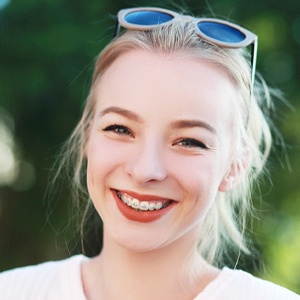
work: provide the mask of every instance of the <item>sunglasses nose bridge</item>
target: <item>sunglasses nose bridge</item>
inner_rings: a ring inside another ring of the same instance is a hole
[[[192,16],[184,15],[182,17],[184,20],[189,21],[194,20],[194,18]]]
[[[191,16],[185,15],[180,15],[179,18],[180,20],[187,23],[190,22],[194,22],[195,20],[195,18]]]

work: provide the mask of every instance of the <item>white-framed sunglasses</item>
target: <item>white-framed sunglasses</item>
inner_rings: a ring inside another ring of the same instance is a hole
[[[252,93],[254,84],[256,67],[258,39],[256,35],[248,30],[240,26],[224,20],[213,18],[195,18],[188,15],[188,20],[194,23],[196,33],[198,34],[200,38],[207,42],[222,48],[230,48],[234,49],[246,47],[251,45],[251,83],[250,92]],[[177,13],[173,11],[156,7],[139,7],[135,8],[123,9],[118,12],[118,21],[116,29],[115,36],[119,34],[121,26],[130,30],[141,30],[145,31],[153,29],[155,27],[170,23],[179,18],[187,18],[187,16]]]

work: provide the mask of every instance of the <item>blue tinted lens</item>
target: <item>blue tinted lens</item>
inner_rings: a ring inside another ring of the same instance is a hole
[[[169,21],[173,19],[173,16],[163,12],[153,11],[138,11],[127,14],[124,19],[129,23],[137,25],[155,25],[164,23]]]
[[[209,37],[222,42],[234,43],[238,43],[243,41],[244,39],[245,41],[245,36],[243,33],[236,29],[225,24],[218,23],[214,22],[206,21],[204,22],[199,22],[197,25],[200,31]]]

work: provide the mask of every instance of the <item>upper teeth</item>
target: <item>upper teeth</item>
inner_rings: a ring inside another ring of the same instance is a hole
[[[132,197],[125,193],[122,193],[122,194],[119,192],[117,193],[120,199],[128,206],[133,208],[137,210],[147,211],[148,210],[158,210],[162,208],[163,208],[163,206],[162,202],[158,201],[154,202],[143,201],[139,201],[138,199]]]

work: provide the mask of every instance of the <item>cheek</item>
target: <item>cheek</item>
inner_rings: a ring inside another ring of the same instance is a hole
[[[172,168],[172,173],[185,192],[186,200],[190,202],[189,208],[193,214],[200,213],[207,210],[212,204],[218,192],[218,189],[223,177],[224,169],[222,159],[217,156],[203,156],[205,155],[193,158],[189,157],[185,159],[173,159]]]
[[[96,136],[96,137],[92,135],[87,148],[87,180],[88,188],[91,195],[94,191],[94,188],[98,190],[102,188],[110,174],[120,168],[123,162],[124,158],[128,156],[125,152],[123,148],[118,145],[113,141],[107,139],[101,136]]]
[[[87,148],[87,181],[88,187],[90,194],[93,194],[95,187],[100,188],[106,175],[110,173],[113,166],[113,161],[110,149],[100,140],[98,140],[91,138],[91,139]]]
[[[218,158],[214,156],[206,156],[202,156],[194,157],[195,158],[188,157],[182,158],[182,157],[175,159],[175,158],[169,163],[172,168],[172,172],[178,179],[178,181],[181,181],[183,186],[186,186],[187,189],[197,194],[202,190],[215,187],[216,189],[221,179],[221,175],[220,167],[218,162]]]
[[[97,185],[98,187],[100,186],[95,183],[99,182],[99,173],[95,170],[97,170],[97,168],[94,161],[91,157],[88,157],[87,168],[87,186],[90,197],[93,201],[93,203],[96,198],[97,193],[96,189]]]

